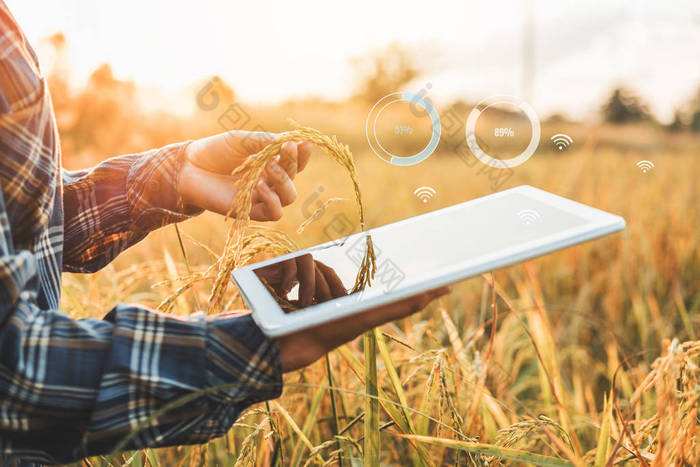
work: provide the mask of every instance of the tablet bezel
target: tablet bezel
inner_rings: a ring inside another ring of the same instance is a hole
[[[585,224],[539,239],[467,260],[445,269],[425,280],[414,283],[408,282],[387,293],[368,298],[360,302],[352,294],[291,313],[285,313],[255,274],[254,269],[337,244],[336,240],[253,264],[234,270],[232,277],[243,298],[252,311],[253,318],[264,333],[271,337],[277,337],[332,321],[410,296],[437,287],[450,284],[473,276],[517,263],[624,229],[626,224],[623,218],[527,185],[523,185],[431,212],[372,229],[365,233],[358,233],[342,240],[349,241],[363,235],[419,219],[423,220],[472,204],[487,202],[492,199],[514,193],[520,193],[585,219]]]

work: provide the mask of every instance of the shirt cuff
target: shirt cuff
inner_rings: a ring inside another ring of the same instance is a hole
[[[126,182],[126,196],[129,206],[133,229],[139,231],[151,231],[171,223],[183,221],[201,213],[203,210],[184,205],[178,186],[179,175],[183,160],[184,152],[190,141],[172,144],[156,150],[148,151],[139,155],[129,169]]]
[[[225,434],[245,408],[258,402],[277,398],[282,394],[283,382],[279,350],[277,340],[265,336],[253,320],[250,314],[223,313],[207,320],[206,369],[206,387],[211,388],[222,387],[220,391],[210,392],[209,399],[219,408],[219,413],[215,416],[219,435]]]

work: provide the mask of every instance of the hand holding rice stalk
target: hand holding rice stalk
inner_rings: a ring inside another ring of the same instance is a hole
[[[366,230],[364,208],[356,170],[352,154],[347,145],[340,143],[335,136],[329,137],[310,127],[304,127],[292,122],[296,129],[281,134],[259,152],[249,157],[233,171],[232,175],[241,177],[236,182],[237,189],[235,198],[228,215],[234,218],[228,233],[223,253],[218,262],[219,270],[209,300],[209,310],[213,313],[222,311],[225,293],[233,270],[240,261],[242,250],[241,240],[250,221],[250,214],[252,203],[252,194],[265,167],[279,152],[283,144],[291,141],[295,142],[308,141],[319,147],[348,171],[352,181],[357,203],[361,230]],[[360,291],[370,284],[376,270],[376,258],[370,235],[366,239],[366,249],[352,292]]]

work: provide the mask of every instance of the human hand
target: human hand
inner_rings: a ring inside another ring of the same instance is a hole
[[[296,257],[257,269],[255,273],[269,285],[279,297],[285,298],[290,291],[295,285],[299,284],[298,300],[292,303],[301,307],[306,307],[316,303],[319,303],[348,294],[342,282],[333,269],[321,262],[313,259],[312,255],[307,253]]]
[[[240,165],[250,156],[258,152],[274,140],[277,134],[261,132],[231,131],[194,141],[185,148],[184,159],[179,176],[179,192],[185,204],[225,215],[229,213],[235,199],[237,190],[235,185],[237,178],[231,175],[232,171]],[[298,172],[304,169],[308,162],[313,147],[310,142],[288,142],[283,144],[277,157],[268,163],[252,195],[251,219],[258,221],[275,221],[282,217],[283,207],[292,203],[296,197],[296,191],[293,180]]]
[[[434,299],[450,292],[449,286],[436,289],[412,296],[390,304],[371,309],[360,314],[354,315],[281,337],[278,341],[282,370],[286,373],[309,365],[335,348],[348,342],[365,332],[385,323],[409,316],[423,309]]]

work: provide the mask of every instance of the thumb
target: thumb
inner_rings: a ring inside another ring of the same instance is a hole
[[[205,170],[223,174],[228,174],[244,161],[247,157],[260,151],[266,146],[274,141],[280,134],[265,132],[234,130],[203,138],[193,141],[187,149],[187,158],[195,165]]]
[[[266,146],[273,142],[279,135],[278,133],[255,131],[246,131],[236,130],[220,134],[231,152],[241,154],[246,156],[254,154],[260,151]]]

